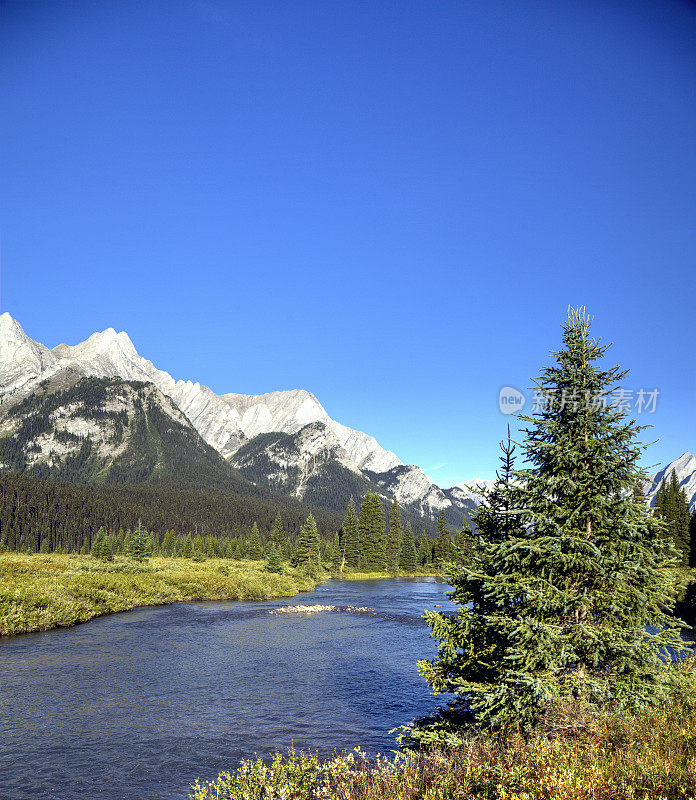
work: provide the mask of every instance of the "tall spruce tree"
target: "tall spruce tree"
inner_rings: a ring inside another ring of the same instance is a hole
[[[691,567],[696,567],[696,506],[691,510],[689,527],[690,535],[690,559],[689,563]]]
[[[252,560],[261,560],[263,556],[263,550],[260,538],[258,526],[254,521],[249,539],[248,548],[248,558]]]
[[[358,520],[355,512],[355,508],[352,496],[351,497],[343,523],[342,528],[342,539],[343,565],[346,569],[355,571],[360,569],[362,558],[362,550],[358,526]]]
[[[414,537],[410,521],[408,522],[403,534],[402,539],[399,563],[400,569],[407,573],[415,573],[417,566],[417,556]]]
[[[477,724],[487,727],[529,727],[557,698],[579,698],[593,706],[610,702],[620,707],[639,708],[658,701],[665,693],[661,656],[667,647],[681,649],[680,624],[669,613],[672,607],[669,552],[658,521],[631,490],[644,478],[637,464],[644,448],[635,441],[639,429],[617,406],[600,401],[628,374],[617,366],[605,370],[596,364],[608,348],[589,336],[590,321],[583,309],[571,310],[563,329],[563,346],[537,382],[540,411],[522,419],[529,424],[522,448],[529,468],[517,471],[505,466],[475,521],[480,532],[471,563],[451,570],[452,599],[461,606],[455,614],[427,613],[429,623],[439,643],[439,659],[419,663],[432,688],[467,698]]]
[[[385,554],[386,567],[387,571],[393,574],[398,571],[403,532],[401,520],[401,511],[395,498],[390,509],[389,520],[389,530],[386,543]]]
[[[438,521],[438,527],[434,551],[435,559],[440,565],[449,559],[450,555],[451,542],[444,511],[442,511]]]
[[[427,566],[432,564],[433,549],[433,545],[425,530],[423,530],[419,539],[418,548],[418,562],[420,566]]]
[[[131,533],[128,544],[128,555],[133,558],[141,562],[146,555],[147,549],[147,533],[142,527],[139,519],[136,530]]]
[[[472,532],[470,526],[465,519],[460,529],[455,535],[452,542],[454,551],[453,556],[456,561],[460,563],[464,562],[469,558],[472,545]]]
[[[283,526],[282,517],[279,511],[276,516],[272,527],[270,539],[275,548],[278,551],[279,555],[282,551],[285,538],[285,532]]]
[[[667,533],[678,552],[679,563],[683,566],[688,566],[690,562],[690,553],[691,547],[689,526],[690,522],[688,503],[685,491],[679,484],[674,469],[668,479],[663,478],[655,499],[655,513],[666,525]]]
[[[369,571],[381,571],[385,569],[385,550],[386,540],[384,508],[378,495],[367,492],[361,505],[358,523],[360,542],[362,549],[362,569]]]
[[[313,576],[317,574],[320,566],[320,538],[315,519],[311,513],[302,528],[299,536],[296,541],[292,559],[293,565],[303,568],[309,574]]]
[[[271,541],[266,557],[265,570],[272,573],[282,573],[283,569],[280,552],[278,550],[274,542]]]
[[[102,554],[102,550],[105,542],[106,536],[105,529],[102,527],[100,527],[92,544],[91,555],[97,558],[100,558]]]

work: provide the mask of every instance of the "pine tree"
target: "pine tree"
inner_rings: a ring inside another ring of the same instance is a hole
[[[410,521],[408,522],[403,535],[399,563],[400,569],[407,573],[415,573],[417,566],[417,556],[414,537]]]
[[[386,543],[385,553],[386,567],[387,571],[394,575],[398,571],[403,531],[401,520],[401,511],[395,498],[391,507],[389,518],[389,531]]]
[[[44,537],[41,542],[41,544],[39,552],[43,554],[51,552],[50,551],[50,543],[47,537]]]
[[[341,561],[342,561],[339,535],[335,534],[330,540],[322,540],[322,562],[332,564],[336,567],[340,567]]]
[[[183,543],[182,552],[183,557],[188,558],[192,557],[193,551],[193,542],[192,537],[190,531],[185,538]]]
[[[270,539],[272,543],[280,555],[282,551],[284,542],[286,537],[284,531],[281,513],[279,511],[273,523]]]
[[[101,558],[102,550],[106,537],[104,527],[100,527],[95,538],[93,542],[91,551],[91,555],[97,558]]]
[[[460,605],[456,614],[428,613],[428,621],[440,642],[438,659],[419,665],[434,690],[466,697],[478,724],[489,727],[529,726],[558,698],[578,698],[596,707],[608,702],[620,707],[639,708],[665,697],[660,657],[666,647],[682,649],[678,623],[670,614],[670,554],[660,533],[661,524],[631,491],[643,477],[637,464],[644,448],[633,441],[640,430],[618,407],[597,401],[628,374],[616,366],[605,370],[595,364],[608,348],[589,337],[590,320],[582,309],[570,311],[563,335],[563,348],[555,355],[555,364],[544,369],[536,387],[543,398],[553,398],[533,416],[520,418],[530,424],[522,446],[528,470],[504,470],[475,520],[480,533],[471,563],[451,570],[452,599]]]
[[[470,527],[466,520],[465,520],[462,526],[453,539],[454,558],[459,563],[464,563],[470,556],[472,545],[472,532]]]
[[[688,503],[685,491],[679,485],[674,469],[668,479],[663,478],[655,500],[655,513],[665,524],[670,538],[679,554],[679,563],[683,566],[689,566],[691,548],[689,527],[690,521]]]
[[[146,554],[147,542],[147,532],[142,529],[140,521],[138,521],[138,525],[135,531],[130,534],[128,555],[133,558],[139,561],[142,561]]]
[[[272,541],[266,555],[266,560],[265,567],[266,571],[273,573],[282,573],[283,569],[280,553]]]
[[[358,527],[362,552],[362,563],[361,568],[367,571],[382,571],[385,567],[385,550],[386,540],[384,508],[378,495],[367,492],[362,502],[358,522]]]
[[[343,563],[345,568],[349,570],[359,570],[361,565],[362,557],[362,551],[358,526],[358,521],[356,516],[353,498],[351,497],[343,523],[342,527],[343,545]]]
[[[101,551],[101,558],[105,561],[109,562],[113,561],[114,557],[113,536],[110,534],[105,537],[105,539]]]
[[[436,562],[441,565],[450,558],[450,535],[447,526],[446,518],[443,510],[439,516],[437,536],[435,542],[435,548],[434,553]]]
[[[418,561],[419,565],[424,567],[430,565],[432,562],[432,556],[433,552],[432,543],[425,530],[423,530],[419,539],[418,550]]]
[[[162,545],[162,554],[166,556],[173,556],[175,551],[176,543],[173,531],[169,530],[165,533]]]
[[[303,567],[309,575],[315,576],[320,566],[320,539],[315,520],[311,513],[305,523],[296,542],[292,560],[293,566]]]
[[[248,551],[248,558],[252,560],[260,560],[263,555],[263,549],[261,544],[258,526],[256,522],[254,522],[249,540]]]
[[[689,527],[690,535],[690,558],[689,563],[691,567],[696,567],[696,506],[691,510]]]

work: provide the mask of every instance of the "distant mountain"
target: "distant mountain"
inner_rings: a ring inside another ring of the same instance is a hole
[[[308,424],[295,433],[274,432],[259,434],[241,447],[230,457],[230,462],[247,478],[274,491],[338,510],[345,510],[351,496],[358,500],[367,492],[375,489],[356,466],[333,432],[324,423],[314,422]]]
[[[310,422],[323,422],[335,435],[359,469],[369,468],[381,471],[401,462],[394,454],[384,449],[369,435],[351,429],[332,420],[313,395],[305,390],[278,391],[260,395],[225,394],[217,395],[206,386],[173,378],[139,355],[125,331],[118,333],[112,328],[91,335],[86,341],[74,346],[60,344],[51,350],[27,337],[17,321],[6,312],[0,316],[0,389],[4,402],[12,402],[28,393],[39,382],[68,369],[86,376],[111,377],[153,383],[159,390],[172,399],[208,443],[224,456],[236,451],[240,445],[259,434],[273,431],[294,433]]]
[[[206,443],[172,401],[151,384],[114,378],[76,378],[73,373],[55,373],[52,387],[48,380],[41,383],[34,392],[12,406],[0,409],[0,467],[35,477],[71,482],[109,485],[144,482],[174,482],[207,488],[240,490],[256,495],[259,491]]]
[[[650,502],[651,507],[654,507],[656,496],[663,478],[669,479],[674,470],[679,486],[685,490],[690,510],[696,508],[696,455],[686,451],[675,460],[653,474],[650,479],[644,486],[644,491]]]
[[[229,394],[217,395],[206,386],[175,379],[138,354],[127,334],[110,328],[73,347],[63,344],[50,349],[31,339],[8,313],[0,314],[0,409],[14,406],[44,384],[53,390],[72,385],[79,377],[117,378],[153,384],[162,395],[166,396],[209,445],[259,485],[300,498],[334,506],[352,494],[360,494],[365,486],[379,487],[386,496],[395,497],[403,507],[432,521],[444,510],[452,526],[459,526],[471,510],[471,502],[456,491],[439,489],[417,466],[403,465],[394,453],[381,447],[373,437],[332,420],[312,393],[299,389],[256,395]],[[267,434],[286,434],[292,438],[271,437]],[[280,451],[287,448],[288,458]]]

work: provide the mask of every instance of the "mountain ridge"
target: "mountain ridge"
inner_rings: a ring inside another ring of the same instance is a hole
[[[252,481],[268,487],[271,473],[264,477],[258,471],[259,462],[265,460],[270,470],[286,469],[282,493],[302,499],[308,490],[322,496],[346,494],[337,484],[378,488],[395,498],[403,508],[432,521],[443,511],[451,525],[460,526],[478,504],[477,487],[489,488],[494,480],[475,478],[442,489],[418,466],[403,464],[393,452],[384,448],[370,435],[350,428],[331,418],[314,394],[304,389],[277,390],[262,394],[247,395],[231,392],[218,395],[203,383],[176,379],[139,354],[127,333],[110,327],[75,345],[60,344],[50,349],[30,338],[8,311],[0,315],[0,414],[46,381],[57,386],[69,385],[81,376],[115,378],[153,384],[162,394],[169,398],[206,442]],[[685,488],[691,509],[696,505],[696,458],[688,451],[654,474],[644,488],[652,506],[662,476],[677,470],[679,483]],[[311,440],[315,454],[322,453],[320,467],[307,468],[309,460],[299,444],[304,438],[305,444]],[[285,438],[258,439],[272,433],[285,434]],[[260,443],[266,442],[271,451],[261,454]],[[306,426],[319,426],[308,439]]]
[[[350,428],[331,418],[313,394],[301,388],[256,395],[244,395],[237,393],[216,394],[208,387],[197,382],[176,380],[168,373],[155,367],[152,362],[139,355],[128,334],[111,328],[95,333],[77,345],[60,344],[50,349],[28,337],[18,322],[6,312],[0,316],[0,402],[11,404],[21,399],[43,380],[50,380],[69,370],[85,376],[118,378],[152,383],[178,407],[208,444],[229,459],[243,446],[259,435],[271,432],[297,434],[309,423],[322,423],[347,454],[353,466],[369,483],[371,474],[383,474],[397,467],[405,467],[394,453],[384,448],[370,435]],[[423,481],[424,472],[413,465],[408,465],[413,482],[397,482],[390,488],[399,503],[418,512],[424,508],[431,521],[444,509],[457,525],[468,515],[469,505],[449,497],[430,481]],[[299,484],[295,491],[300,494],[306,489]],[[420,493],[414,489],[414,482],[420,486]],[[431,495],[431,502],[425,502],[426,495]]]

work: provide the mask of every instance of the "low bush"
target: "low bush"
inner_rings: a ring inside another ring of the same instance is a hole
[[[475,734],[465,735],[459,748],[423,751],[418,755],[368,759],[360,750],[321,760],[316,754],[291,750],[285,755],[277,753],[269,764],[258,758],[242,762],[236,771],[221,773],[214,781],[193,784],[188,800],[439,800],[641,800],[694,800],[696,796],[696,665],[693,658],[669,668],[672,691],[669,701],[634,716],[609,710],[595,715],[582,708],[569,705],[550,709],[540,728],[528,737]]]

